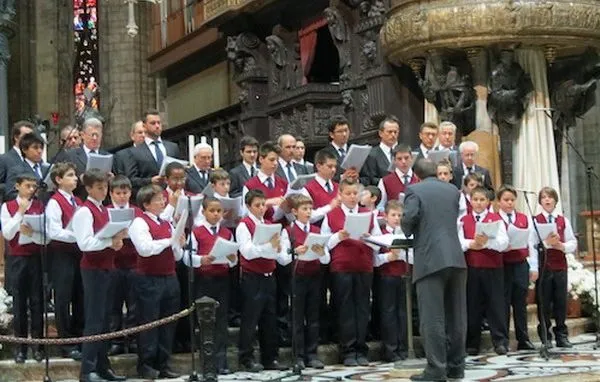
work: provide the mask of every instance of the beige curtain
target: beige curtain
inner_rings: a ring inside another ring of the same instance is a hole
[[[534,87],[534,93],[523,118],[518,137],[513,144],[513,183],[515,187],[532,191],[537,193],[542,187],[547,186],[553,187],[561,194],[558,176],[557,159],[554,142],[552,120],[544,111],[536,109],[550,107],[545,57],[541,49],[525,48],[516,50],[516,59],[525,71],[530,74]],[[539,212],[539,208],[536,195],[530,194],[529,199],[535,212]],[[528,211],[522,195],[519,196],[517,208],[522,211]],[[557,208],[562,211],[560,202]]]

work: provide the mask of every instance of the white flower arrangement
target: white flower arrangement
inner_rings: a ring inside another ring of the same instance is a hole
[[[574,254],[567,254],[566,257],[568,265],[568,287],[567,287],[569,295],[573,300],[581,299],[582,304],[591,305],[591,312],[596,305],[595,284],[594,272],[588,269],[584,268],[583,264],[579,261]],[[600,273],[598,281],[600,284]]]
[[[12,307],[12,296],[9,296],[5,289],[0,286],[0,333],[8,330],[13,318],[12,314],[8,313],[10,305]]]

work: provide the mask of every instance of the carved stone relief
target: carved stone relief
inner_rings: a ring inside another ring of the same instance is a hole
[[[340,83],[348,82],[351,78],[350,72],[352,64],[351,55],[351,46],[350,41],[351,31],[347,21],[339,10],[334,7],[329,7],[324,10],[324,14],[327,21],[329,30],[333,41],[338,51],[340,66],[339,70],[340,76]]]
[[[266,37],[266,45],[270,56],[269,65],[270,70],[269,75],[269,89],[272,94],[295,88],[301,84],[302,76],[299,42],[296,33],[285,32],[282,28],[276,27],[277,31],[274,31],[273,35]]]

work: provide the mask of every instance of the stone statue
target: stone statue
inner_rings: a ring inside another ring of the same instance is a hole
[[[340,74],[340,82],[344,82],[350,79],[351,58],[350,45],[350,29],[340,11],[333,7],[329,7],[324,10],[324,14],[327,21],[329,30],[334,43],[338,51],[339,56]]]
[[[500,61],[493,70],[489,78],[487,108],[491,119],[499,126],[503,126],[510,127],[518,124],[522,117],[529,102],[533,86],[530,76],[523,70],[519,64],[514,61],[514,51],[510,50],[503,50],[500,55]]]
[[[271,58],[271,85],[273,90],[275,91],[292,88],[289,74],[289,52],[283,40],[279,37],[275,35],[266,37],[266,46]]]
[[[368,12],[368,17],[377,17],[385,15],[386,9],[383,1],[379,0],[372,0],[372,3]]]
[[[352,93],[352,89],[347,89],[342,91],[341,96],[342,94],[342,103],[346,112],[350,111],[354,109],[354,101]]]
[[[226,51],[228,60],[229,60],[233,63],[236,74],[247,73],[256,69],[265,69],[266,60],[263,56],[264,52],[261,51],[262,45],[258,37],[250,33],[242,33],[235,37],[227,37]]]
[[[4,18],[12,19],[16,14],[15,1],[13,0],[0,0],[0,12]]]

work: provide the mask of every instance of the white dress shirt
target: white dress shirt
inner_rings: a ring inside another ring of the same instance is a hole
[[[287,162],[280,157],[278,159],[278,164],[279,166],[282,170],[285,175],[287,183],[291,183],[291,180],[289,179],[288,172],[288,166],[287,168],[288,163],[290,164],[290,169],[292,174],[294,178],[294,181],[298,176],[298,175],[295,169],[294,162],[293,160]]]
[[[315,223],[323,219],[324,216],[331,211],[331,207],[329,203],[323,206],[312,210],[311,218],[310,219],[310,223]],[[319,185],[323,188],[323,190],[327,192],[326,184],[329,183],[332,193],[334,189],[332,180],[326,180],[319,175],[317,173],[314,179],[315,179]],[[312,199],[311,195],[305,187],[300,190],[300,193]],[[337,197],[337,195],[334,196]]]
[[[242,161],[242,163],[247,172],[250,177],[252,177],[252,173],[251,168],[254,168],[254,176],[256,176],[258,172],[258,169],[256,163],[250,164],[249,164],[244,161]]]
[[[504,224],[501,224],[497,235],[495,239],[489,238],[487,242],[483,248],[497,251],[498,252],[502,252],[506,250],[509,244],[508,236]],[[459,223],[459,238],[461,245],[463,251],[465,252],[471,248],[469,248],[474,239],[466,239],[464,232],[464,225]],[[472,214],[475,219],[477,223],[477,216],[480,216],[479,222],[483,222],[489,211],[486,210],[478,215],[474,210]]]
[[[383,178],[381,178],[378,183],[378,187],[381,193],[381,199],[379,204],[377,208],[383,212],[386,204],[388,200],[387,193],[383,180]],[[413,175],[412,169],[409,169],[408,172],[404,173],[399,169],[395,167],[395,173],[399,178],[402,183],[406,186],[409,185]],[[404,183],[405,179],[404,177],[406,174],[409,178],[408,179],[408,183]]]
[[[383,253],[375,253],[374,256],[374,264],[373,262],[374,267],[379,267],[389,262],[390,262],[388,256],[392,253],[390,251]],[[413,248],[409,248],[408,250],[401,250],[400,252],[399,261],[403,261],[408,263],[412,265],[414,262],[414,255]],[[386,224],[386,232],[394,233],[396,229]],[[406,239],[406,237],[403,233],[399,233],[394,235],[396,235],[403,239]]]
[[[529,235],[528,244],[528,248],[529,254],[527,258],[530,268],[530,272],[538,272],[538,254],[536,249],[532,246],[536,236],[535,231],[531,217],[527,216],[528,225],[527,227]],[[499,210],[499,214],[505,223],[513,226],[516,218],[516,211],[511,212],[511,223],[509,223],[508,214],[502,210]],[[507,234],[509,237],[509,244],[510,242],[510,235],[507,228]],[[510,251],[510,248],[506,249]]]
[[[330,251],[338,245],[341,241],[339,232],[333,234],[329,225],[327,216],[325,216],[322,223],[321,228],[321,233],[323,234],[332,235],[327,244],[327,246]],[[377,236],[381,235],[381,231],[379,226],[376,221],[375,221],[371,230],[370,233],[371,236]],[[350,213],[350,209],[346,205],[342,203],[341,208],[346,216]],[[379,247],[369,243],[365,243],[374,250],[374,254],[379,251]],[[358,213],[359,206],[357,205],[351,209],[353,213]]]
[[[344,151],[344,156],[346,156],[348,154],[349,148],[347,143],[342,146],[340,146],[336,145],[332,140],[331,144],[335,149],[340,156],[341,156],[340,149],[343,149]]]
[[[197,255],[198,247],[198,243],[196,238],[194,234],[191,234],[192,253],[191,258],[192,266],[195,268],[201,268],[201,260],[202,256]],[[209,234],[213,235],[212,229],[210,229],[214,226],[210,224],[204,220],[198,225],[206,228]],[[183,258],[183,262],[185,265],[190,266],[190,256],[189,251],[185,251]],[[230,268],[235,266],[238,262],[237,257],[237,253],[235,253],[236,257],[234,261],[232,262],[228,260],[228,264]],[[220,229],[220,223],[217,223],[216,228],[217,232],[217,236]],[[210,254],[212,247],[209,251]],[[231,238],[234,240],[234,237]]]
[[[108,248],[112,245],[112,239],[110,238],[100,239],[95,237],[93,226],[93,217],[92,213],[88,207],[82,207],[77,210],[74,215],[72,221],[72,226],[77,228],[74,232],[79,249],[83,252],[98,251]],[[104,208],[101,203],[88,196],[87,200],[89,201],[100,210]],[[94,208],[93,206],[89,208]]]
[[[139,255],[143,257],[147,257],[159,255],[171,245],[171,238],[167,238],[154,240],[150,232],[150,228],[144,219],[140,217],[136,217],[133,221],[129,228],[129,236]],[[183,253],[182,248],[178,245],[172,246],[175,261],[181,260]],[[145,214],[158,224],[161,224],[156,215],[146,211]],[[174,230],[172,226],[171,226],[172,233]]]
[[[261,183],[267,186],[267,178],[271,178],[271,180],[273,187],[276,187],[275,180],[275,173],[269,176],[260,170],[259,170],[256,175]],[[247,207],[245,204],[245,197],[249,190],[244,184],[241,201],[242,205],[240,216],[243,217],[249,214]],[[274,214],[272,220],[276,221],[280,219],[284,216],[284,211],[277,206],[274,206]]]
[[[564,253],[575,253],[577,249],[577,239],[575,238],[571,223],[567,218],[563,216],[565,223],[564,238],[564,242],[562,242],[564,246]],[[533,235],[530,235],[530,251],[535,252],[536,258],[537,261],[537,246],[539,242],[537,235],[534,229]],[[556,217],[561,216],[556,210],[552,212],[553,222],[556,223]],[[545,209],[542,213],[547,223],[549,220],[549,214]],[[530,258],[534,254],[530,252]],[[547,238],[541,238],[544,240]],[[537,267],[535,269],[537,272]]]
[[[389,163],[392,163],[391,156],[391,154],[396,145],[390,147],[386,145],[382,142],[380,142],[379,146],[385,155]]]
[[[421,143],[420,145],[420,149],[424,157],[424,158],[428,158],[429,152],[434,149],[433,148],[429,149],[426,147]]]
[[[277,252],[270,242],[259,245],[255,245],[252,240],[252,236],[246,224],[239,224],[236,229],[235,236],[237,241],[240,245],[239,251],[242,256],[248,260],[253,260],[258,258],[262,258],[276,260],[283,265],[289,264],[291,261],[290,255],[284,252],[283,244],[280,252]],[[264,220],[256,218],[253,214],[249,214],[250,219],[257,225],[260,224],[264,224]]]
[[[282,252],[290,253],[289,249],[291,248],[291,241],[287,230],[283,229],[281,234]],[[326,245],[324,248],[324,255],[319,257],[319,262],[322,264],[330,264],[330,253]],[[296,224],[300,230],[307,232],[310,234],[310,223],[305,224],[297,220],[290,224]],[[301,255],[296,253],[297,258],[301,261]],[[302,245],[295,241],[295,247]],[[291,254],[290,256],[289,261],[292,262]],[[287,265],[286,263],[282,265]]]
[[[93,150],[89,148],[84,144],[82,147],[87,157],[89,158],[90,152]],[[95,153],[98,154],[99,152],[99,150],[98,149],[94,149]]]
[[[66,243],[76,243],[76,238],[74,232],[63,227],[62,220],[62,216],[63,212],[58,202],[54,199],[50,199],[47,204],[46,211],[47,234],[49,239]],[[62,189],[58,189],[58,192],[70,202],[74,197],[72,193],[68,193]],[[78,206],[75,207],[77,210]]]
[[[2,234],[6,240],[12,240],[20,230],[20,227],[23,222],[24,215],[17,211],[12,217],[8,210],[6,203],[3,203],[0,212],[0,220],[2,227]],[[31,238],[32,241],[37,244],[42,244],[42,237],[41,233],[37,232],[33,232]],[[17,196],[16,201],[19,204],[23,199]],[[28,210],[30,207],[32,202],[28,200]]]
[[[153,139],[147,136],[145,138],[145,142],[155,160],[157,159],[156,157],[156,153],[155,149],[156,145],[153,143],[154,141]],[[159,148],[163,154],[163,160],[167,155],[166,149],[160,137],[157,138],[158,143],[157,144]]]

